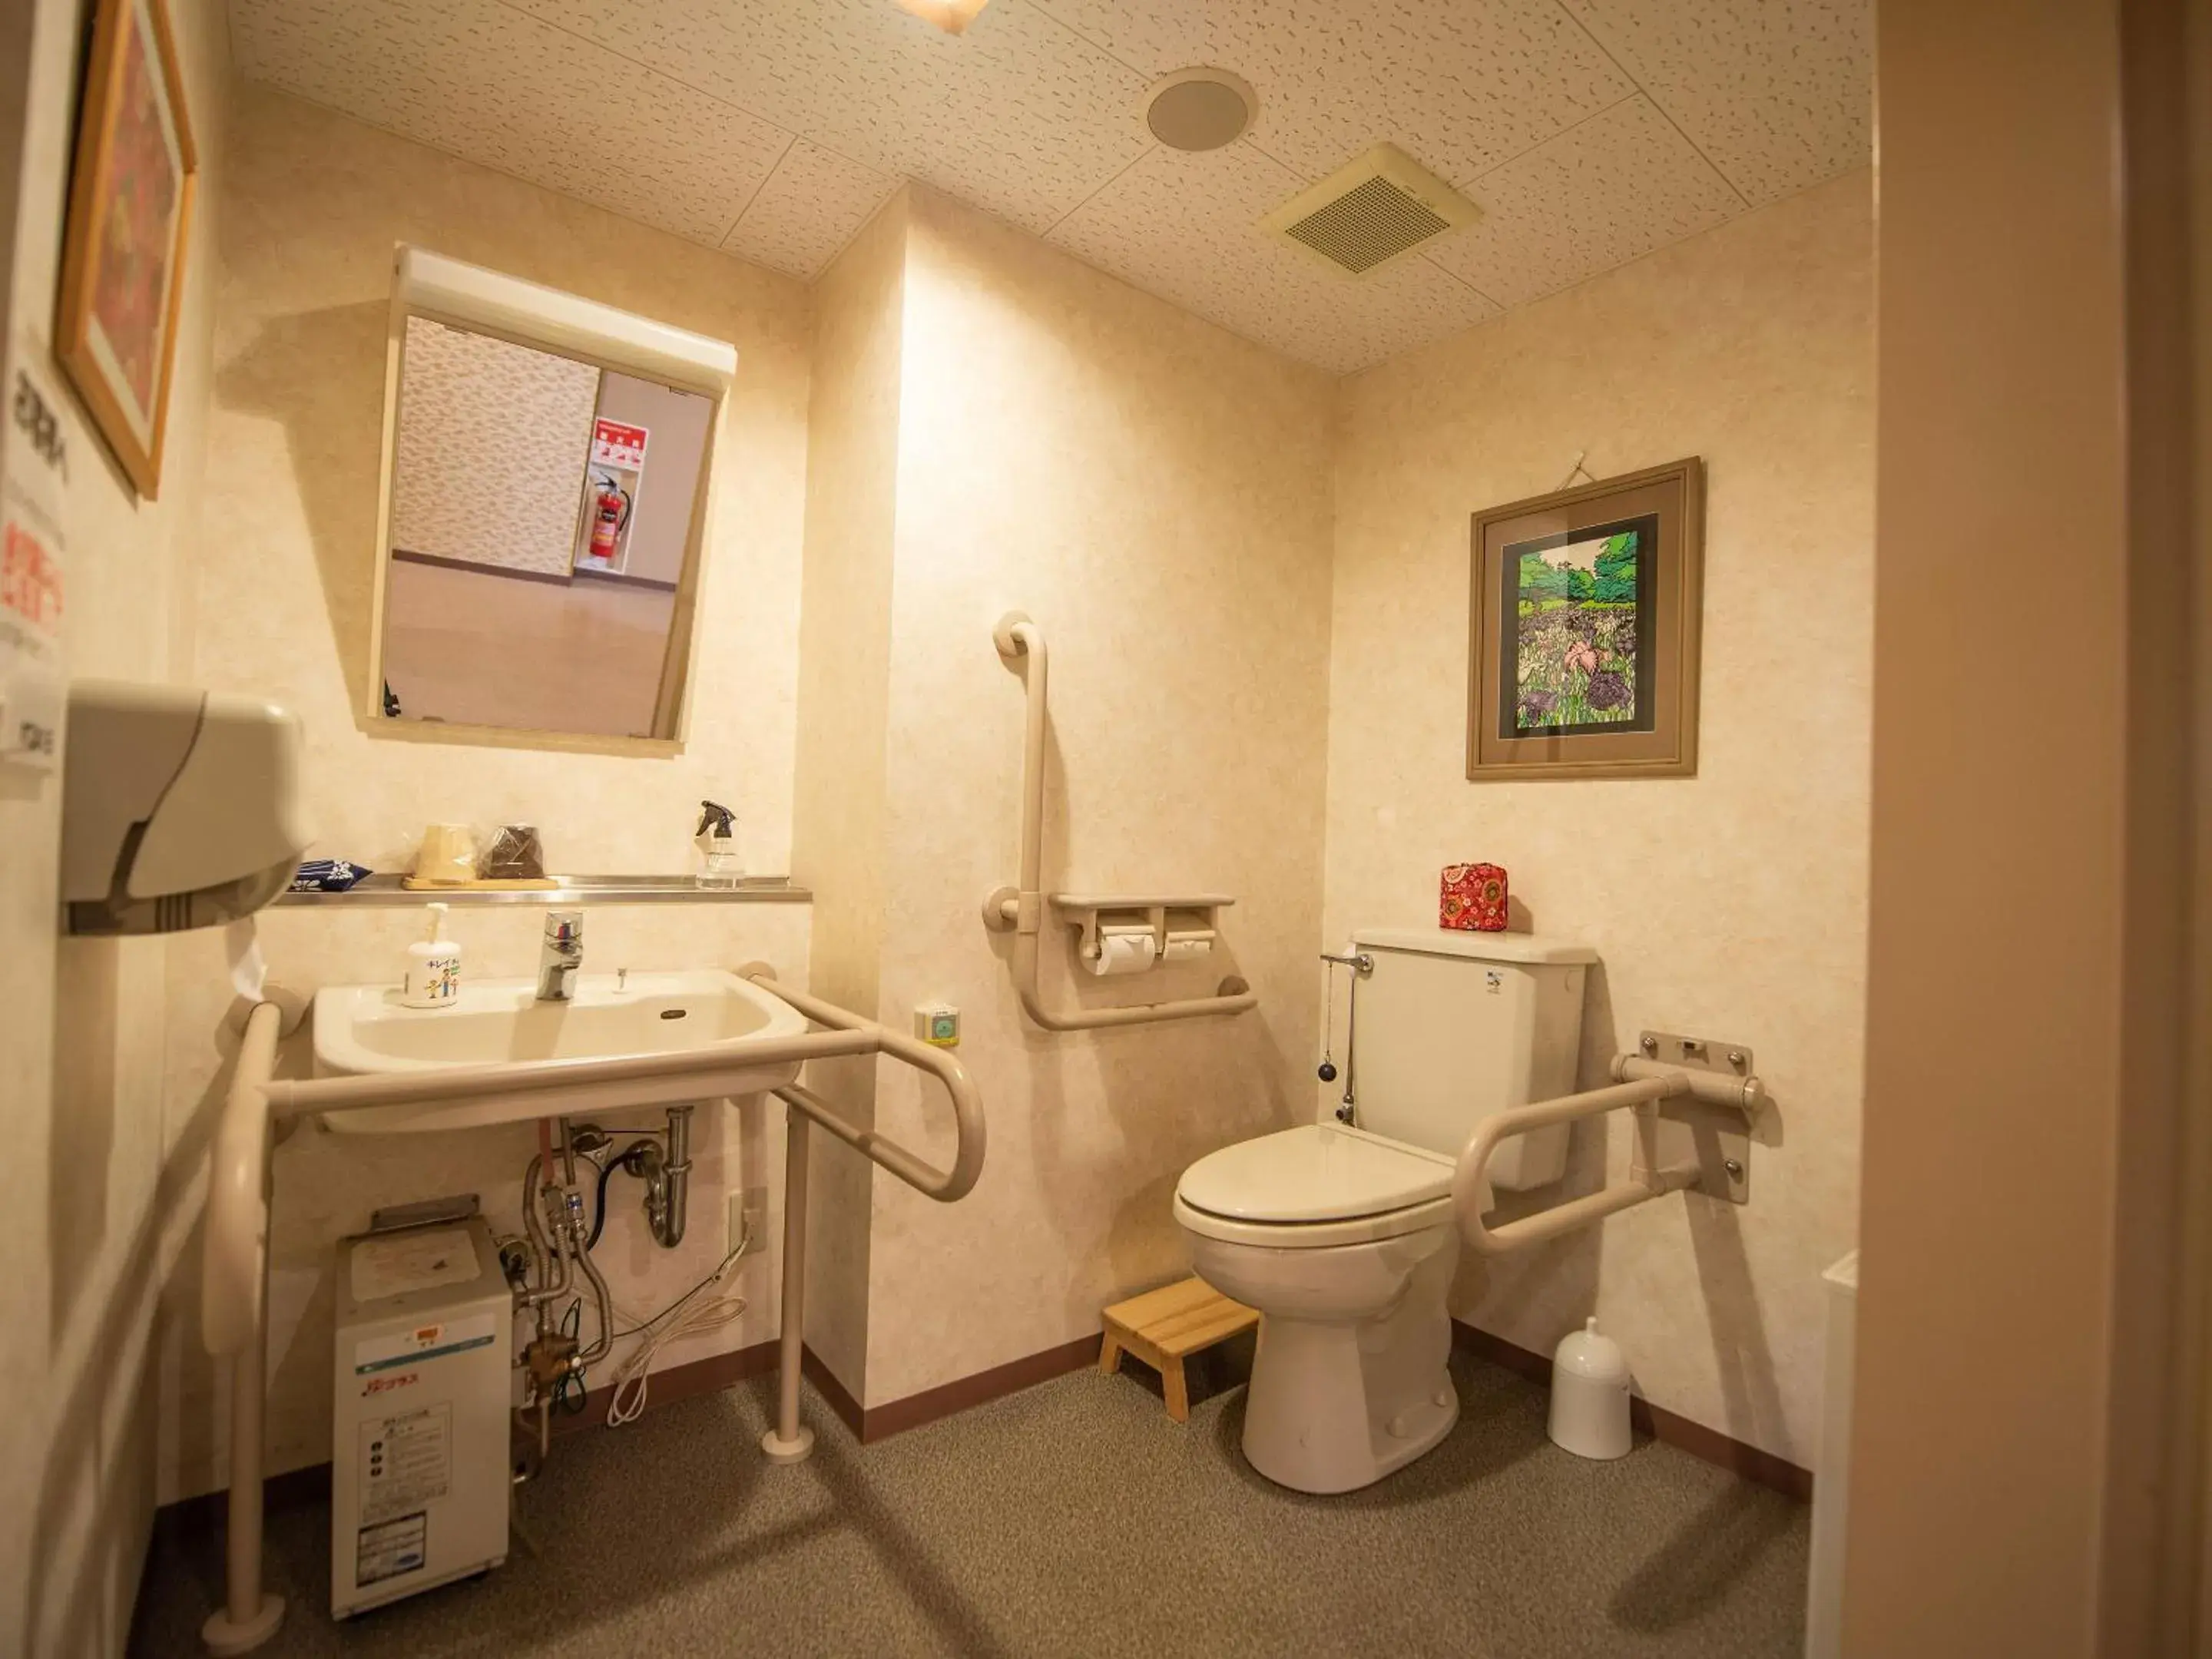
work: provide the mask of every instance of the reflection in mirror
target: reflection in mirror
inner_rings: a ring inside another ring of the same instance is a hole
[[[621,738],[675,737],[686,656],[699,514],[716,407],[713,398],[419,315],[406,316],[393,439],[382,637],[383,713],[387,719]]]

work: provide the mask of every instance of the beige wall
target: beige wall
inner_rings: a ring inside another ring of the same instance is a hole
[[[747,868],[781,872],[787,865],[807,386],[808,299],[799,284],[253,85],[237,88],[235,210],[223,234],[224,276],[210,490],[210,556],[202,578],[198,663],[210,684],[274,696],[300,712],[308,729],[308,799],[321,850],[390,868],[426,820],[539,823],[554,866],[590,871],[686,869],[699,798],[708,795],[737,808]],[[740,363],[718,451],[698,655],[687,750],[668,761],[371,737],[360,729],[376,527],[379,426],[393,244],[404,240],[735,343]]]
[[[394,550],[563,578],[568,574],[577,536],[581,481],[602,376],[598,368],[530,347],[413,316],[407,319],[404,380],[395,440],[391,541]]]
[[[2179,1033],[2205,1012],[2179,1002],[2186,790],[2185,533],[2172,492],[2185,476],[2185,289],[2153,249],[2175,191],[2172,149],[2143,155],[2144,91],[2178,61],[2180,8],[2097,3],[2033,11],[1990,3],[1885,9],[1879,43],[1881,232],[1878,630],[1863,1263],[1844,1613],[1846,1651],[1891,1659],[1978,1651],[2024,1656],[2201,1652],[2180,1628],[2154,1626],[2159,1485],[2179,1474],[2167,1414],[2203,1417],[2203,1398],[2165,1401],[2175,1212],[2203,1210],[2204,1191],[2174,1186]],[[1989,279],[1989,250],[2033,245],[2065,252]],[[1990,719],[1984,689],[2002,685],[2003,719]]]
[[[1037,240],[919,189],[906,201],[896,496],[890,540],[878,1000],[883,1019],[907,1023],[916,1003],[943,999],[964,1012],[963,1059],[990,1103],[990,1151],[982,1183],[959,1206],[933,1206],[887,1176],[876,1176],[864,1400],[880,1404],[1092,1333],[1103,1303],[1188,1271],[1169,1200],[1180,1171],[1200,1153],[1292,1120],[1314,1037],[1328,624],[1329,381],[1075,263]],[[1054,1000],[1143,1000],[1209,990],[1224,971],[1243,972],[1261,997],[1255,1014],[1096,1035],[1045,1035],[1018,1016],[1000,938],[981,927],[981,896],[1015,876],[1024,690],[990,645],[992,624],[1009,608],[1027,610],[1048,633],[1053,664],[1044,860],[1047,889],[1212,889],[1236,894],[1224,957],[1101,993],[1065,982],[1069,953],[1056,941],[1045,953]],[[884,1071],[875,1090],[879,1127],[944,1154],[949,1142],[942,1103],[907,1073]]]
[[[70,1658],[120,1650],[153,1505],[154,1303],[159,1283],[184,1250],[193,1176],[187,1162],[165,1158],[162,1088],[164,943],[58,940],[56,933],[60,779],[0,775],[0,1133],[9,1151],[0,1169],[8,1270],[0,1275],[1,1458],[11,1498],[0,1510],[0,1651]],[[180,675],[202,489],[216,262],[226,200],[225,24],[214,0],[179,0],[172,9],[203,169],[185,287],[160,500],[141,502],[64,391],[70,540],[64,635],[70,672],[156,681]],[[81,8],[61,0],[38,0],[34,30],[9,36],[32,57],[9,304],[20,340],[57,389],[67,386],[49,358],[79,70]]]
[[[306,792],[319,849],[389,869],[424,821],[535,822],[556,868],[616,872],[688,871],[698,799],[708,795],[738,807],[748,868],[779,872],[787,864],[807,392],[808,298],[797,284],[256,87],[237,87],[216,359],[207,537],[199,575],[196,676],[208,686],[272,696],[300,712],[307,730]],[[670,761],[369,738],[355,722],[375,544],[378,432],[392,246],[402,240],[736,343],[740,362],[718,460],[706,558],[696,702],[686,752]],[[480,1191],[495,1218],[512,1226],[530,1133],[519,1127],[360,1146],[305,1128],[278,1149],[272,1253],[271,1468],[282,1470],[327,1456],[331,1246],[381,1205],[452,1191]],[[753,1105],[707,1112],[690,1240],[678,1254],[659,1253],[635,1233],[634,1183],[617,1178],[618,1236],[600,1251],[618,1300],[640,1311],[671,1300],[720,1255],[728,1187],[777,1184],[778,1150]],[[806,974],[807,913],[802,906],[593,909],[586,921],[586,970],[769,961],[796,983]],[[221,934],[201,933],[173,945],[167,1064],[168,1132],[182,1159],[204,1147],[232,1037],[222,1027],[229,994]],[[396,977],[420,919],[410,911],[275,911],[258,921],[271,979],[297,988]],[[195,1267],[171,1291],[161,1468],[165,1499],[217,1485],[224,1443],[218,1376],[198,1350]],[[538,912],[459,909],[449,921],[473,975],[527,976],[537,964]],[[774,1241],[738,1285],[755,1303],[743,1322],[670,1361],[763,1338],[774,1330]]]
[[[1432,926],[1442,865],[1482,859],[1505,866],[1527,925],[1598,949],[1584,1015],[1583,1087],[1646,1027],[1749,1043],[1775,1096],[1743,1209],[1698,1197],[1654,1204],[1507,1264],[1463,1260],[1453,1304],[1462,1317],[1542,1353],[1591,1311],[1623,1342],[1642,1391],[1660,1405],[1807,1465],[1814,1455],[1821,1333],[1818,1273],[1853,1244],[1857,1179],[1872,576],[1871,204],[1867,174],[1852,174],[1346,382],[1340,425],[1328,793],[1327,937],[1364,926]],[[1708,466],[1701,763],[1692,780],[1469,783],[1464,774],[1470,515],[1558,487],[1582,453],[1600,477],[1695,454]],[[1626,1172],[1628,1124],[1616,1115],[1606,1132],[1577,1129],[1570,1180],[1584,1187]]]
[[[838,1005],[864,1011],[877,1006],[888,873],[884,863],[892,531],[896,507],[907,205],[903,194],[885,205],[817,283],[809,434],[805,586],[800,628],[799,734],[794,789],[793,874],[815,891],[811,988]],[[863,1389],[866,1358],[871,1164],[828,1146],[811,1165],[806,1334],[811,1346],[856,1395]],[[810,1068],[809,1084],[837,1100],[854,1122],[873,1120],[875,1068],[870,1061],[848,1061]]]

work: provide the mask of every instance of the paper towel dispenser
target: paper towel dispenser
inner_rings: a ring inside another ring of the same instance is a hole
[[[299,722],[284,708],[258,700],[185,688],[88,680],[71,686],[65,735],[61,886],[69,933],[79,934],[155,933],[219,925],[257,911],[285,889],[310,841],[298,800]]]

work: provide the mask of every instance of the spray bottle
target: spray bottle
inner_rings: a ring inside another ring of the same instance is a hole
[[[735,828],[735,817],[732,810],[709,800],[702,800],[702,811],[693,842],[702,858],[695,880],[700,888],[733,889],[740,884],[742,872]]]

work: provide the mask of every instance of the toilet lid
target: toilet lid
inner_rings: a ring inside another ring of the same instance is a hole
[[[1449,1193],[1455,1163],[1440,1154],[1336,1125],[1312,1124],[1223,1147],[1187,1169],[1176,1190],[1186,1205],[1216,1215],[1250,1221],[1296,1222],[1331,1220],[1389,1212],[1445,1196]]]

